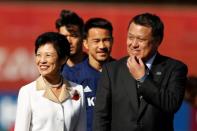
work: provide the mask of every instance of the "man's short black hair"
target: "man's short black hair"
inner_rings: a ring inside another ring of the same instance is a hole
[[[63,26],[70,27],[68,26],[73,26],[73,25],[78,27],[79,28],[81,33],[83,32],[83,29],[84,23],[83,19],[74,12],[69,10],[62,10],[59,17],[56,21],[56,28],[58,31],[60,27]]]
[[[149,13],[145,13],[141,14],[134,16],[132,20],[130,21],[129,25],[129,27],[132,22],[133,22],[138,25],[146,26],[147,27],[151,27],[152,29],[152,35],[154,39],[160,43],[162,42],[164,34],[164,25],[163,23],[159,17],[159,16]]]
[[[88,31],[92,28],[100,28],[105,29],[109,31],[111,36],[112,36],[113,30],[113,28],[111,22],[110,22],[107,20],[103,18],[91,18],[85,23],[84,28],[84,38],[86,38],[88,34]]]

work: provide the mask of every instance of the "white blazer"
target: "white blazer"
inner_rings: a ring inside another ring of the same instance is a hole
[[[83,87],[80,85],[70,82],[64,81],[63,86],[67,88],[63,88],[60,94],[60,100],[57,99],[52,92],[51,88],[47,88],[41,76],[36,80],[20,89],[18,97],[17,112],[15,124],[15,131],[86,131],[86,110],[84,98]],[[77,94],[79,94],[79,97],[75,94],[72,92],[77,91]]]

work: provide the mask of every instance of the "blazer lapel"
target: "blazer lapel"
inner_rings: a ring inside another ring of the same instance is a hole
[[[153,81],[155,81],[157,83],[161,83],[161,81],[164,75],[165,66],[164,57],[163,57],[159,54],[158,53],[153,63],[150,72],[149,70],[149,74],[150,76],[148,77],[152,77]],[[148,104],[142,97],[142,99],[140,103],[139,116],[139,120],[140,118],[147,107],[148,105]]]
[[[70,85],[68,81],[64,80],[63,83],[60,95],[58,98],[56,97],[51,88],[52,87],[48,87],[45,83],[41,75],[36,81],[36,89],[39,90],[45,90],[43,96],[44,97],[52,101],[57,103],[61,103],[68,99],[69,97],[70,99],[70,95],[69,93],[70,89]]]

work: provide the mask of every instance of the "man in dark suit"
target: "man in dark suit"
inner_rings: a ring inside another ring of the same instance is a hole
[[[127,40],[127,49],[129,56],[123,58],[118,61],[110,63],[104,66],[98,86],[97,90],[94,117],[94,131],[173,131],[173,122],[174,114],[179,108],[182,102],[184,94],[184,86],[187,78],[187,66],[179,61],[159,54],[158,49],[163,39],[164,27],[163,23],[158,16],[149,13],[146,13],[135,16],[129,23]]]

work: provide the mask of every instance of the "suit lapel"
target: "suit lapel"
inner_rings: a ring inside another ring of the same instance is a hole
[[[161,81],[164,75],[165,66],[164,57],[163,57],[159,54],[158,53],[153,63],[150,71],[149,72],[149,76],[150,74],[149,78],[150,76],[153,80],[154,81],[157,83],[161,83]],[[148,104],[144,99],[142,99],[140,105],[139,114],[139,118],[141,117],[146,108],[147,108]]]
[[[165,62],[164,57],[163,57],[159,54],[158,54],[155,59],[152,65],[152,67],[150,71],[150,74],[153,79],[153,81],[157,82],[155,83],[160,83],[163,77],[165,72],[164,73],[165,69]]]
[[[122,84],[124,89],[125,89],[125,91],[128,98],[129,96],[130,104],[131,102],[131,106],[137,113],[138,107],[137,93],[136,88],[136,82],[133,78],[129,72],[129,71],[126,65],[127,57],[124,61],[124,64],[121,65],[123,65],[122,68],[122,72],[120,76],[124,76],[122,77],[121,78],[123,82]]]

